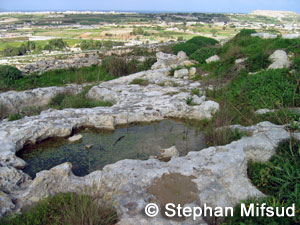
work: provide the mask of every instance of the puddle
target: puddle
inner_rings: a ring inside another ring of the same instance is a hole
[[[73,165],[73,173],[78,176],[83,176],[97,170],[101,170],[106,165],[111,164],[123,159],[136,159],[145,160],[152,156],[158,156],[161,148],[168,148],[175,145],[181,156],[185,155],[190,151],[198,151],[206,147],[203,135],[199,130],[181,122],[170,120],[165,120],[160,122],[141,125],[131,125],[127,127],[119,128],[113,132],[101,131],[97,131],[90,129],[86,129],[78,131],[83,137],[82,141],[77,143],[69,143],[66,138],[54,138],[43,141],[34,145],[28,145],[18,152],[16,155],[25,160],[28,164],[23,170],[34,178],[37,172],[50,169],[55,166],[70,161]],[[88,150],[86,146],[93,146]]]

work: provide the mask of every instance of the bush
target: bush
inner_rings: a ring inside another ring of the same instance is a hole
[[[197,51],[190,55],[190,59],[196,60],[197,61],[202,64],[206,62],[206,58],[207,59],[212,56],[216,54],[217,54],[217,52],[215,48],[209,48],[205,47],[207,48],[202,48],[197,50]]]
[[[214,46],[218,43],[218,41],[212,38],[202,37],[203,36],[199,36],[195,37],[187,41],[186,43],[192,43],[197,45],[199,49],[200,48]]]
[[[0,66],[0,78],[7,80],[17,80],[21,78],[22,78],[22,74],[21,71],[16,68],[17,67],[6,65],[2,65],[4,66]]]
[[[117,215],[115,210],[105,205],[97,205],[96,198],[89,195],[82,194],[68,193],[62,193],[54,196],[51,196],[39,202],[34,206],[21,214],[22,215],[13,215],[3,219],[0,223],[4,225],[42,225],[55,224],[60,225],[71,224],[98,225],[112,225],[117,223],[118,221]]]
[[[183,51],[188,55],[190,55],[195,52],[198,48],[199,47],[195,44],[191,43],[180,43],[173,46],[173,52],[176,54],[181,51]]]
[[[186,52],[187,55],[191,55],[199,49],[207,47],[211,47],[217,44],[219,42],[214,39],[200,36],[198,36],[189,40],[185,43],[179,43],[173,46],[173,51],[176,55],[179,51],[183,51]]]
[[[256,33],[257,33],[256,30],[252,29],[243,29],[235,36],[238,38],[247,36],[251,36],[251,34]]]
[[[87,40],[83,40],[80,45],[81,50],[97,50],[102,48],[102,43],[101,41]]]

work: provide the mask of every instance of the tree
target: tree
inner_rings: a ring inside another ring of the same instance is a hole
[[[218,31],[215,29],[211,29],[210,31],[214,37],[215,37]]]

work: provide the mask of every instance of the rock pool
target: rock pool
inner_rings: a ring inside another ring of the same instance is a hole
[[[24,172],[28,173],[31,177],[35,177],[36,173],[43,170],[47,170],[55,166],[65,162],[71,162],[73,165],[73,171],[75,175],[80,176],[86,175],[96,170],[102,169],[105,165],[114,163],[123,159],[139,159],[143,160],[147,159],[151,156],[155,156],[159,155],[161,149],[168,148],[175,145],[181,156],[186,154],[190,151],[198,151],[205,148],[205,142],[203,136],[199,130],[183,122],[171,120],[166,120],[155,123],[145,124],[131,125],[127,127],[123,127],[117,128],[114,132],[102,131],[86,128],[74,132],[83,136],[82,141],[75,143],[69,143],[67,138],[52,138],[33,145],[27,145],[16,154],[23,159],[29,164],[24,168]]]

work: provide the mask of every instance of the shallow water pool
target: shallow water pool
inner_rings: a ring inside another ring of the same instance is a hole
[[[25,167],[24,171],[34,178],[37,172],[49,169],[65,162],[71,162],[73,165],[73,173],[78,176],[84,176],[94,171],[102,169],[106,165],[111,164],[123,159],[137,159],[146,160],[151,156],[155,156],[159,155],[161,149],[171,147],[175,145],[181,156],[185,155],[190,151],[198,151],[205,148],[205,142],[203,136],[199,130],[181,122],[170,120],[163,121],[149,124],[131,125],[127,127],[118,128],[113,132],[101,131],[97,131],[88,128],[77,131],[76,134],[82,134],[83,138],[81,142],[75,143],[69,143],[66,138],[51,138],[36,144],[26,146],[16,154],[29,164]],[[86,146],[91,147],[89,150]]]

